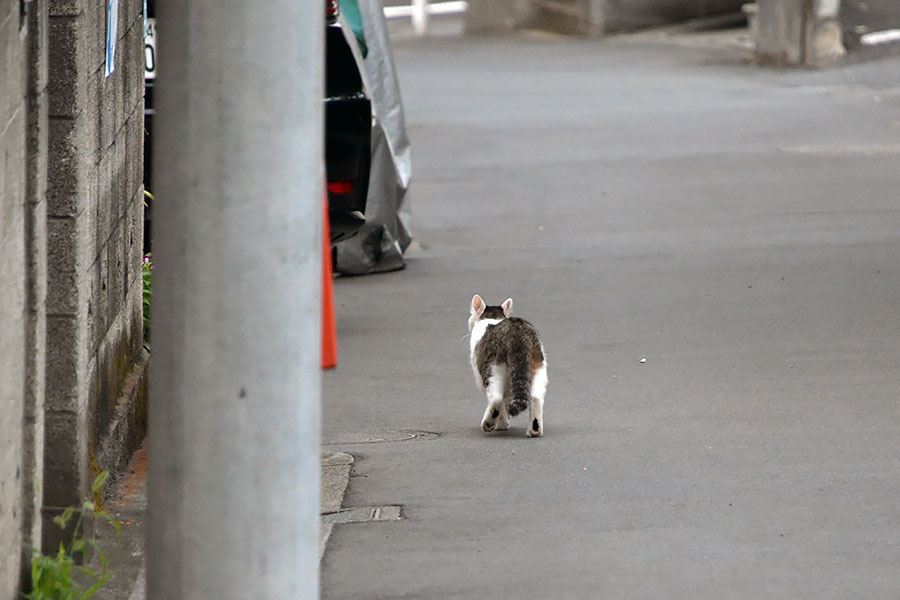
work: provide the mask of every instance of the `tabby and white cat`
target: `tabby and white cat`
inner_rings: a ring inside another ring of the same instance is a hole
[[[530,418],[527,437],[540,437],[543,433],[543,405],[548,383],[546,358],[536,330],[528,321],[510,316],[513,301],[510,297],[499,306],[487,306],[479,295],[475,295],[472,300],[468,325],[471,333],[470,344],[470,358],[477,384],[486,393],[487,405],[481,425],[484,432],[509,429],[509,419],[530,407]]]

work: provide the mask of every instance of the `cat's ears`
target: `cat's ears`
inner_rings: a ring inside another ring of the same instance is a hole
[[[480,296],[476,294],[473,297],[471,305],[471,311],[473,315],[477,316],[481,316],[485,310],[486,306],[483,300]]]
[[[471,311],[474,316],[481,316],[484,312],[486,306],[482,298],[477,294],[473,296],[471,307]],[[513,302],[512,298],[507,298],[501,305],[505,317],[510,317]]]

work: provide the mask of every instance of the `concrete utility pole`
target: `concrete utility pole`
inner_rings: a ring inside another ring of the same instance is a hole
[[[152,600],[312,599],[318,597],[319,447],[323,53],[324,7],[321,0],[157,0],[159,45],[154,152],[154,282],[151,374],[148,591]]]

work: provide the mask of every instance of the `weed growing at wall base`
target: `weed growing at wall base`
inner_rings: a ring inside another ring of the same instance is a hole
[[[83,534],[82,525],[85,519],[96,521],[106,521],[119,532],[120,526],[109,513],[97,508],[92,501],[86,500],[81,506],[74,528],[71,541],[67,548],[62,541],[56,554],[45,555],[36,551],[32,561],[32,591],[23,597],[27,600],[86,600],[92,596],[108,582],[112,575],[107,568],[106,558],[93,536],[87,538]],[[61,528],[65,530],[76,511],[75,507],[69,507],[53,521]],[[108,475],[107,471],[100,473],[93,482],[91,488],[93,494],[98,495]],[[93,551],[102,566],[99,571],[78,563],[86,563]]]

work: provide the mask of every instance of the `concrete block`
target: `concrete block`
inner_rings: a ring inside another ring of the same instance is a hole
[[[26,276],[26,207],[25,186],[26,170],[24,88],[19,83],[25,68],[23,46],[19,40],[17,12],[5,0],[0,2],[0,74],[0,86],[13,82],[0,98],[0,202],[0,301],[0,355],[3,361],[3,374],[0,378],[0,428],[3,441],[0,445],[0,538],[5,546],[0,558],[0,597],[14,599],[20,570],[22,532],[22,512],[23,437],[14,433],[21,431],[24,411],[26,356],[26,328],[22,321],[27,309],[25,280]]]
[[[29,51],[32,57],[28,65],[29,93],[32,97],[36,97],[46,92],[48,81],[47,49],[49,45],[48,34],[48,7],[46,2],[39,2],[28,7],[28,23]]]
[[[29,205],[26,209],[30,215],[28,219],[29,228],[27,234],[26,254],[28,278],[28,304],[27,309],[30,314],[44,313],[46,309],[47,279],[47,242],[48,233],[47,228],[46,201]]]
[[[85,5],[85,18],[89,28],[88,39],[88,49],[85,68],[88,73],[100,72],[101,76],[105,60],[106,26],[106,0],[86,0]]]
[[[130,203],[133,199],[138,183],[134,178],[134,157],[135,153],[134,144],[134,126],[135,117],[133,113],[126,118],[123,129],[120,133],[120,138],[124,155],[123,180],[123,197],[127,198],[129,203],[125,210],[127,214],[130,209]]]
[[[127,250],[127,259],[128,284],[133,286],[137,280],[142,280],[144,221],[143,192],[139,187],[130,205],[128,215]]]
[[[136,287],[126,282],[121,311],[121,321],[122,325],[121,334],[121,347],[120,351],[124,361],[121,375],[123,379],[131,369],[131,364],[136,357],[134,341],[135,333],[139,338],[141,334],[135,327],[135,309],[137,308],[135,290]]]
[[[71,413],[83,411],[85,407],[87,386],[85,369],[89,361],[86,319],[53,315],[47,317],[47,355],[46,370],[47,378],[45,406],[48,411],[67,412]]]
[[[26,419],[35,420],[42,416],[44,407],[46,376],[46,354],[47,350],[46,341],[47,332],[46,313],[42,310],[31,314],[27,317],[26,358],[26,402],[24,415]]]
[[[101,344],[105,337],[111,322],[110,320],[109,297],[109,265],[108,254],[104,249],[97,258],[95,266],[99,287],[98,292],[96,309],[97,313],[97,328],[95,340],[95,350]]]
[[[82,68],[86,61],[87,29],[86,19],[80,17],[52,17],[49,22],[49,45],[48,58],[49,80],[48,84],[50,116],[74,117],[83,110],[87,100],[87,72]]]
[[[18,6],[6,19],[0,20],[0,83],[0,127],[0,131],[7,124],[15,111],[23,109],[26,89],[26,39],[23,31],[19,31]]]
[[[41,494],[44,464],[43,458],[44,452],[44,424],[43,411],[41,408],[36,419],[26,418],[23,424],[23,463],[22,470],[23,474],[22,483],[23,487],[22,504],[23,562],[28,565],[28,559],[31,555],[31,549],[40,546],[41,540]]]
[[[149,354],[142,350],[134,359],[134,365],[123,382],[122,388],[114,410],[104,431],[104,436],[100,439],[96,453],[98,465],[102,468],[112,472],[124,469],[133,453],[140,445],[146,435],[147,421],[147,389]]]
[[[25,110],[18,110],[12,115],[5,128],[0,130],[0,147],[3,151],[0,155],[0,197],[3,201],[3,209],[0,213],[0,244],[15,237],[17,244],[21,243],[22,247],[17,249],[16,270],[25,266],[19,263],[20,258],[24,262],[25,192],[26,166],[25,127]],[[0,279],[4,283],[13,279]]]
[[[85,309],[89,282],[85,276],[86,266],[89,259],[92,221],[88,210],[80,218],[54,218],[48,219],[47,229],[48,233],[48,255],[47,312],[52,315],[82,315]]]
[[[109,209],[109,189],[101,186],[101,182],[106,181],[105,171],[108,166],[107,162],[101,161],[100,165],[94,170],[96,180],[95,203],[94,208],[96,216],[95,244],[94,251],[98,257],[101,250],[109,238],[111,231],[113,215]]]
[[[49,0],[49,16],[76,16],[82,13],[87,0]]]
[[[130,116],[140,99],[143,86],[144,60],[143,47],[143,22],[139,19],[130,25],[127,33],[121,41],[123,54],[122,63],[122,105],[123,115]]]
[[[86,411],[74,412],[59,412],[51,411],[45,414],[44,474],[43,501],[46,508],[63,508],[80,504],[81,500],[87,496],[89,490],[88,471],[88,445],[89,435]]]
[[[132,193],[129,189],[127,166],[126,160],[127,154],[126,147],[127,131],[124,125],[119,131],[115,145],[113,187],[117,201],[115,214],[117,218],[123,218],[127,210],[128,203],[132,197]]]
[[[102,146],[101,116],[100,109],[102,101],[100,96],[101,92],[101,83],[103,76],[102,71],[95,71],[88,76],[88,103],[85,109],[85,119],[89,122],[85,135],[90,135],[90,152],[86,158],[87,163],[93,165],[98,165]]]
[[[21,544],[22,507],[21,502],[22,453],[21,438],[3,444],[0,448],[0,534],[5,550],[0,557],[0,594],[11,600],[17,597],[15,584],[18,580],[21,556],[19,551]],[[12,413],[8,417],[0,416],[0,426],[5,431],[17,431],[21,422],[12,418],[16,417],[21,418],[21,414],[14,413],[15,408],[21,408],[20,404],[13,403],[13,406],[4,406],[4,412],[8,411]]]
[[[142,30],[131,23],[126,34],[121,41],[123,54],[121,80],[122,84],[121,103],[121,107],[123,118],[123,128],[133,109],[135,98],[135,90],[133,89],[134,75],[135,70],[142,67],[142,63],[136,64],[138,57],[138,44],[141,42]]]
[[[126,308],[128,315],[128,338],[132,360],[136,360],[139,358],[143,344],[143,318],[142,297],[143,287],[141,282],[137,280],[129,286],[129,290],[126,299]]]
[[[110,323],[114,322],[123,305],[125,288],[124,275],[124,266],[121,253],[122,235],[122,220],[115,223],[110,239],[107,244],[109,277],[107,309]]]
[[[124,124],[125,117],[124,106],[127,99],[127,95],[125,85],[127,82],[127,76],[124,69],[125,57],[127,52],[127,48],[119,47],[115,57],[116,70],[109,78],[116,89],[114,99],[115,103],[113,109],[115,133],[117,138]],[[122,45],[122,39],[118,42]]]
[[[137,24],[142,30],[143,24],[143,20],[142,16],[143,8],[143,2],[140,0],[121,0],[122,5],[120,7],[125,25],[125,29],[119,30],[131,32],[132,28]]]
[[[60,542],[64,541],[68,542],[72,539],[73,529],[75,523],[74,516],[66,530],[61,530],[53,519],[63,513],[66,508],[48,506],[44,506],[41,511],[42,521],[42,530],[41,551],[46,554],[51,554],[58,549]],[[95,529],[95,522],[88,520],[81,523],[81,531],[88,537],[92,536]],[[82,500],[86,499],[88,495],[83,495]]]
[[[118,386],[117,376],[115,368],[115,350],[109,342],[109,334],[117,330],[117,326],[114,322],[98,348],[96,364],[97,368],[97,380],[98,384],[96,396],[92,396],[92,426],[93,430],[102,434],[103,430],[103,424],[107,422],[110,411],[110,406],[114,401]]]
[[[133,368],[133,364],[137,356],[133,342],[132,329],[135,321],[133,315],[135,295],[130,294],[128,304],[123,300],[122,305],[123,309],[111,325],[97,353],[97,365],[99,376],[99,388],[94,407],[94,430],[101,436],[106,429],[122,390],[122,385]]]
[[[49,122],[47,114],[47,92],[30,93],[28,102],[27,145],[27,179],[28,201],[34,204],[41,204],[44,218],[46,217],[47,206],[45,202],[47,195],[47,185],[49,150]]]
[[[0,0],[0,23],[4,22],[6,19],[10,18],[14,14],[14,10],[17,8],[14,0]]]
[[[129,184],[128,193],[134,193],[140,191],[142,196],[144,156],[144,118],[142,105],[137,104],[134,109],[126,125],[126,144],[128,180]]]
[[[143,21],[140,16],[135,26],[137,27],[137,38],[133,47],[135,54],[132,64],[134,68],[129,77],[129,85],[133,96],[131,105],[134,109],[138,109],[143,113],[143,101],[145,89],[145,55],[143,25]]]
[[[116,211],[115,204],[116,199],[112,187],[112,182],[114,175],[114,153],[106,152],[101,156],[97,176],[97,223],[96,252],[100,252],[107,243],[115,225],[115,215]]]
[[[134,357],[139,357],[141,353],[144,342],[143,335],[143,284],[140,278],[133,284],[129,294],[128,305],[131,311],[131,334],[130,338],[132,346],[132,352]]]
[[[86,118],[80,117],[75,119],[63,118],[50,118],[48,125],[48,171],[47,180],[48,212],[53,217],[73,217],[79,215],[84,209],[85,180],[88,164],[85,148],[89,143],[87,139],[88,131],[85,127]]]
[[[107,320],[106,299],[102,289],[102,279],[99,260],[98,258],[89,270],[90,281],[87,312],[89,336],[88,352],[92,355],[96,354],[107,326]]]
[[[99,124],[100,130],[100,144],[99,151],[102,155],[106,150],[115,140],[117,131],[116,126],[116,116],[115,112],[117,103],[118,86],[114,75],[108,77],[104,77],[102,71],[99,73],[98,98]]]

